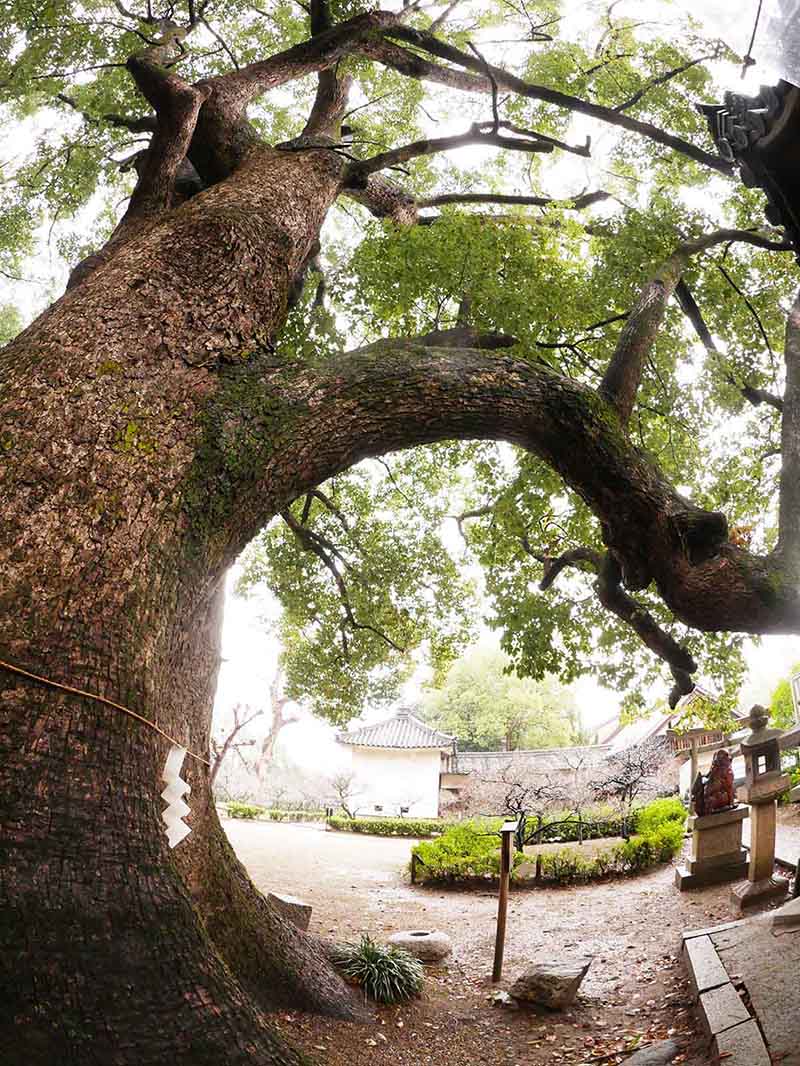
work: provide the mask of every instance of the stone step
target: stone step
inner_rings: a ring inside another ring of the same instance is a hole
[[[697,1007],[701,1025],[709,1040],[713,1055],[712,1062],[721,1066],[770,1066],[770,1057],[757,1022],[751,1015],[729,978],[712,938],[713,934],[744,924],[740,921],[723,924],[717,927],[683,933],[684,957],[692,985],[698,995]]]
[[[749,1020],[717,1034],[713,1042],[714,1062],[730,1066],[771,1066],[771,1059],[756,1021],[752,1017]]]
[[[709,936],[700,936],[685,942],[685,949],[692,985],[696,996],[697,995],[730,982],[729,977]]]

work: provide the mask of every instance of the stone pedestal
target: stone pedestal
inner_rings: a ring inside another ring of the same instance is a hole
[[[731,904],[740,910],[744,910],[750,906],[767,902],[772,899],[780,899],[788,893],[789,883],[787,879],[773,874],[774,876],[757,881],[748,880],[740,884],[735,885],[731,890]]]
[[[746,806],[738,806],[729,810],[702,816],[694,816],[689,819],[689,827],[692,832],[692,850],[690,859],[683,866],[676,868],[676,886],[681,890],[708,884],[739,880],[748,875],[748,855],[742,844],[742,823],[750,811]]]

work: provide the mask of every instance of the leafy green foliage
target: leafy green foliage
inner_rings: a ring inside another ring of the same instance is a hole
[[[227,810],[229,817],[250,820],[254,820],[263,816],[266,812],[266,808],[261,806],[237,801],[229,801],[227,804]]]
[[[331,952],[331,960],[345,978],[361,986],[367,994],[380,1003],[391,1004],[402,1002],[420,994],[424,981],[424,971],[422,963],[408,952],[397,947],[380,945],[364,933],[358,944],[350,943],[335,944]]]
[[[763,227],[763,197],[643,138],[575,119],[568,110],[513,94],[500,94],[502,119],[570,141],[592,132],[592,159],[483,150],[416,159],[395,176],[419,198],[436,192],[515,192],[555,198],[546,208],[444,207],[431,225],[399,228],[345,201],[333,211],[322,242],[331,302],[321,310],[312,299],[318,278],[313,274],[277,345],[277,358],[313,365],[347,343],[452,326],[466,306],[470,325],[516,335],[515,355],[596,386],[643,280],[679,240],[721,224]],[[280,599],[289,692],[340,723],[365,704],[390,700],[417,663],[426,659],[440,678],[482,621],[496,629],[517,673],[540,679],[551,673],[566,683],[588,671],[623,693],[630,712],[643,710],[643,691],[667,672],[594,598],[590,571],[565,572],[551,591],[537,592],[542,567],[524,547],[553,554],[577,545],[601,548],[601,533],[589,510],[542,464],[505,446],[483,444],[421,449],[391,462],[394,483],[372,465],[338,478],[324,490],[348,520],[348,531],[315,503],[308,527],[336,543],[355,619],[373,629],[352,629],[331,571],[279,522],[267,529],[248,555],[243,589],[264,580]],[[9,284],[0,312],[0,342],[10,338],[51,292],[49,283],[34,290],[14,280],[49,270],[61,287],[68,269],[111,234],[133,186],[132,160],[149,139],[108,120],[111,113],[132,120],[150,111],[124,66],[150,31],[144,0],[7,0],[0,16],[0,114],[15,149],[0,160],[0,277]],[[797,278],[781,256],[733,246],[697,259],[686,275],[719,349],[702,350],[673,305],[646,370],[632,429],[637,445],[699,504],[722,510],[755,549],[774,548],[780,418],[775,410],[747,406],[741,385],[782,391],[781,320]],[[696,101],[719,96],[711,74],[737,79],[731,55],[657,3],[645,23],[614,11],[574,13],[559,0],[533,0],[520,9],[492,0],[476,9],[454,9],[435,32],[466,51],[471,43],[521,77],[617,109],[710,148]],[[352,77],[353,156],[363,157],[418,137],[465,129],[491,115],[488,97],[425,84],[360,57],[346,57],[337,68]],[[308,12],[287,0],[217,0],[186,41],[174,70],[191,82],[266,58],[308,37]],[[728,708],[733,704],[742,672],[741,637],[686,633],[651,589],[636,596],[661,626],[687,641]],[[301,132],[316,89],[313,75],[289,83],[255,101],[250,117],[265,140],[275,144]],[[486,513],[463,523],[465,551],[455,551],[441,534],[447,515],[475,509]],[[589,212],[570,211],[568,200],[586,186],[611,195]],[[364,0],[333,0],[330,15],[340,20],[367,10]],[[441,11],[413,12],[409,23],[426,30]],[[185,26],[190,4],[177,0],[168,14]],[[462,577],[469,567],[483,575],[480,581]]]
[[[358,714],[367,695],[376,703],[395,700],[399,686],[414,668],[414,651],[422,648],[436,667],[443,669],[471,637],[474,587],[442,543],[440,530],[449,502],[443,492],[442,460],[461,450],[456,446],[444,446],[422,454],[409,451],[388,462],[364,465],[324,486],[324,497],[296,503],[291,512],[317,539],[337,574],[282,521],[277,520],[247,549],[239,591],[245,593],[263,581],[276,595],[284,611],[278,628],[282,639],[287,696],[306,700],[316,712],[335,722],[346,722]]]
[[[682,827],[686,821],[687,813],[685,805],[676,795],[657,799],[652,801],[636,813],[634,823],[636,831],[640,834],[645,835],[668,823],[675,822]]]
[[[795,712],[791,689],[790,680],[785,678],[778,683],[772,694],[769,707],[770,713],[771,725],[783,729],[789,729],[795,725]],[[791,677],[800,671],[800,664],[795,664],[790,672]]]
[[[421,709],[423,716],[440,730],[457,736],[461,750],[500,750],[531,749],[568,746],[578,740],[579,722],[574,696],[551,676],[539,682],[512,674],[508,659],[499,652],[491,649],[472,649],[451,667],[441,688],[428,692]]]
[[[512,879],[526,880],[533,876],[537,882],[582,883],[609,875],[639,872],[655,864],[669,861],[682,848],[687,811],[681,801],[674,797],[656,800],[636,811],[633,820],[637,827],[637,834],[624,841],[601,849],[592,848],[590,854],[582,853],[580,843],[554,850],[543,849],[534,855],[516,852],[512,861]],[[419,880],[455,882],[497,877],[499,873],[499,821],[486,820],[463,822],[446,830],[436,841],[419,843],[411,851],[418,860],[417,875]],[[558,832],[562,840],[590,839],[598,834],[591,834],[587,822],[579,839],[576,823],[574,837]],[[617,835],[619,824],[596,822],[604,827],[608,836]]]
[[[442,880],[453,881],[498,876],[500,868],[500,848],[498,836],[500,820],[467,820],[453,826],[434,841],[420,843],[411,850],[420,862],[419,875],[421,880]],[[522,860],[521,854],[514,854],[512,864],[516,867]]]

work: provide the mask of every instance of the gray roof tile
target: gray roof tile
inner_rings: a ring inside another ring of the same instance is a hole
[[[455,737],[432,728],[408,711],[404,710],[389,719],[348,732],[337,734],[337,741],[347,745],[367,747],[407,749],[432,748],[453,749]]]

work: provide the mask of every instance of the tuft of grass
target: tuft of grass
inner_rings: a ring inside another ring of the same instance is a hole
[[[343,976],[361,986],[367,994],[380,1003],[393,1004],[407,1000],[420,993],[423,985],[423,964],[408,952],[400,948],[378,944],[364,933],[358,943],[342,943],[334,945],[330,957]]]

